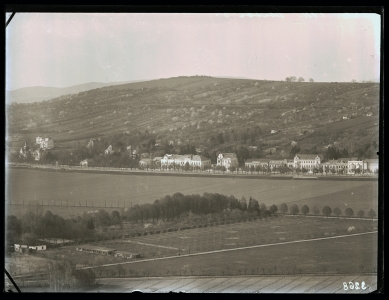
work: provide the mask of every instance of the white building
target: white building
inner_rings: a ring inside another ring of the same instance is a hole
[[[355,157],[354,159],[350,159],[348,162],[348,174],[354,174],[356,173],[356,170],[358,170],[357,172],[362,173],[363,173],[364,169],[364,161],[360,160],[357,160]]]
[[[44,150],[49,149],[55,148],[54,147],[54,141],[49,137],[44,138],[40,136],[37,136],[36,139],[36,144],[40,145],[40,148]]]
[[[366,171],[367,170],[374,173],[375,172],[377,172],[379,168],[379,160],[377,159],[367,159],[365,160],[367,165],[366,167]]]
[[[220,153],[217,158],[217,165],[220,166],[224,166],[228,171],[230,168],[231,167],[236,167],[239,165],[238,161],[237,154],[233,153]]]
[[[80,166],[81,168],[86,167],[88,167],[88,161],[86,158],[85,160],[83,160],[80,162]]]
[[[114,152],[111,144],[105,151],[105,154],[113,154]]]
[[[195,167],[197,166],[202,169],[206,166],[211,164],[211,163],[210,159],[199,155],[182,155],[170,154],[166,154],[165,156],[161,158],[160,163],[161,161],[161,167],[172,165],[176,167],[183,167],[188,163],[189,166]]]
[[[315,154],[296,154],[294,158],[294,167],[297,168],[304,168],[308,170],[312,170],[315,168],[319,168],[321,160],[319,156]]]

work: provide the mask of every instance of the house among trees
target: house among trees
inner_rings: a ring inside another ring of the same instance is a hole
[[[81,168],[86,167],[87,169],[88,165],[88,161],[86,158],[84,161],[83,159],[80,163],[80,166]]]
[[[27,154],[29,150],[29,148],[26,143],[25,143],[23,147],[20,149],[19,153],[19,157],[23,158],[27,158]]]
[[[160,165],[161,163],[161,161],[162,157],[154,157],[153,160],[154,165]]]
[[[237,154],[233,153],[220,153],[217,158],[217,166],[223,166],[228,170],[232,167],[237,167],[239,164],[237,156]]]
[[[40,136],[37,136],[36,139],[36,144],[40,145],[40,148],[43,150],[50,149],[54,148],[54,141],[49,137],[44,138]]]
[[[41,148],[37,147],[39,148],[33,149],[35,148],[30,148],[30,150],[31,154],[35,161],[39,161],[41,158],[42,151],[41,153]]]
[[[91,138],[86,147],[89,149],[93,148],[94,146],[94,142],[95,140]]]
[[[149,167],[153,165],[153,159],[149,158],[141,158],[139,162],[139,166],[142,167]]]
[[[113,154],[114,152],[112,146],[113,145],[109,145],[109,147],[105,150],[105,154]]]

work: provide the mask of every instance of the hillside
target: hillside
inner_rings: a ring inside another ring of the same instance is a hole
[[[323,83],[264,81],[244,79],[216,78],[199,76],[163,79],[123,84],[89,90],[72,95],[58,97],[46,102],[31,104],[13,104],[9,106],[8,117],[10,134],[17,134],[29,139],[39,134],[52,137],[57,145],[65,146],[74,140],[85,146],[90,138],[105,136],[118,133],[137,134],[145,132],[155,139],[160,139],[162,143],[173,141],[176,146],[182,144],[191,144],[211,150],[222,149],[227,150],[238,145],[258,147],[264,155],[270,151],[283,155],[288,154],[291,142],[295,141],[303,150],[315,149],[319,152],[329,145],[336,145],[341,149],[346,148],[353,150],[365,143],[378,143],[379,83]],[[373,116],[365,116],[370,112]]]
[[[115,82],[109,83],[93,82],[81,84],[63,88],[53,87],[48,87],[38,86],[22,88],[17,89],[13,90],[7,91],[7,103],[30,103],[53,99],[54,98],[71,94],[76,94],[80,92],[86,91],[107,86],[127,83],[129,82]]]

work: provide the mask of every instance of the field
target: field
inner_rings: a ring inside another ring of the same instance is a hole
[[[93,205],[100,207],[128,207],[132,204],[141,203],[150,203],[168,194],[172,195],[177,192],[188,194],[219,193],[227,195],[233,195],[239,199],[243,197],[249,198],[250,196],[267,205],[286,203],[298,203],[310,205],[318,203],[320,208],[329,205],[333,208],[338,205],[343,210],[345,203],[355,211],[362,209],[367,212],[371,207],[377,212],[378,203],[377,199],[378,182],[322,180],[311,181],[278,180],[231,178],[173,177],[165,176],[157,176],[98,174],[66,173],[29,170],[21,170],[9,168],[6,175],[8,180],[6,184],[6,201],[21,204],[36,200],[45,205],[65,205],[61,206],[44,206],[53,212],[66,216],[87,210],[91,210]],[[20,215],[23,211],[22,206],[16,205],[8,205],[8,214]],[[66,203],[76,206],[80,205],[85,207],[66,207]]]
[[[265,221],[255,221],[213,226],[174,232],[169,232],[126,239],[109,240],[92,243],[92,245],[116,249],[118,253],[122,251],[142,254],[140,260],[148,259],[153,262],[128,261],[133,263],[123,265],[127,270],[133,270],[133,275],[140,274],[146,270],[150,270],[148,276],[185,275],[193,274],[202,275],[203,270],[209,275],[222,275],[230,270],[234,270],[234,274],[252,272],[251,267],[262,268],[264,263],[252,258],[250,254],[259,253],[268,255],[281,246],[280,257],[269,258],[262,273],[285,272],[281,270],[287,265],[291,272],[297,259],[304,260],[306,248],[313,252],[310,259],[295,266],[300,270],[293,269],[293,272],[312,273],[318,272],[318,268],[323,266],[319,258],[323,256],[322,250],[328,251],[315,245],[329,241],[333,247],[337,245],[342,258],[333,258],[333,265],[328,261],[323,265],[331,272],[335,272],[335,267],[339,263],[339,273],[355,272],[357,266],[351,264],[347,266],[342,260],[347,258],[346,254],[348,247],[354,247],[353,251],[362,251],[363,259],[351,253],[348,259],[363,262],[366,271],[372,272],[375,265],[376,244],[371,237],[377,234],[370,234],[359,236],[350,236],[318,241],[305,241],[307,240],[329,238],[349,234],[348,227],[355,226],[354,234],[377,231],[377,222],[369,220],[329,219],[324,218],[286,217],[282,216]],[[39,252],[40,257],[48,259],[64,259],[73,261],[80,267],[114,263],[122,263],[127,261],[113,256],[102,256],[75,251],[75,245]],[[188,260],[208,260],[208,256],[216,258],[218,256],[225,258],[208,267],[197,263],[180,264]],[[110,271],[116,272],[116,267],[105,267],[99,270],[99,276],[111,276]],[[166,263],[170,268],[162,268],[153,266]],[[289,252],[287,248],[296,249],[293,255]],[[213,251],[222,251],[214,254],[201,254]],[[270,265],[277,268],[269,271]],[[236,248],[253,247],[250,249],[238,249]],[[166,260],[154,260],[157,258],[166,258]],[[300,257],[299,251],[305,252]],[[304,241],[299,244],[294,241]],[[366,255],[371,255],[367,260]]]
[[[254,274],[307,274],[318,274],[322,273],[331,274],[357,274],[375,272],[377,264],[377,234],[372,234],[357,236],[353,236],[336,239],[332,239],[290,244],[240,250],[203,255],[182,257],[174,259],[159,260],[123,265],[127,273],[152,276],[187,275],[203,275],[210,276]],[[113,272],[117,275],[117,267],[107,267]]]

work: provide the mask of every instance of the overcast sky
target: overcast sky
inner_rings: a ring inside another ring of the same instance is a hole
[[[17,13],[6,29],[6,90],[31,86],[42,86],[63,87],[90,82],[108,82],[152,79],[196,75],[241,77],[259,79],[284,80],[288,76],[312,78],[316,81],[325,81],[378,80],[380,72],[380,16],[375,14],[319,14],[315,17],[308,17],[303,14],[156,14]]]

